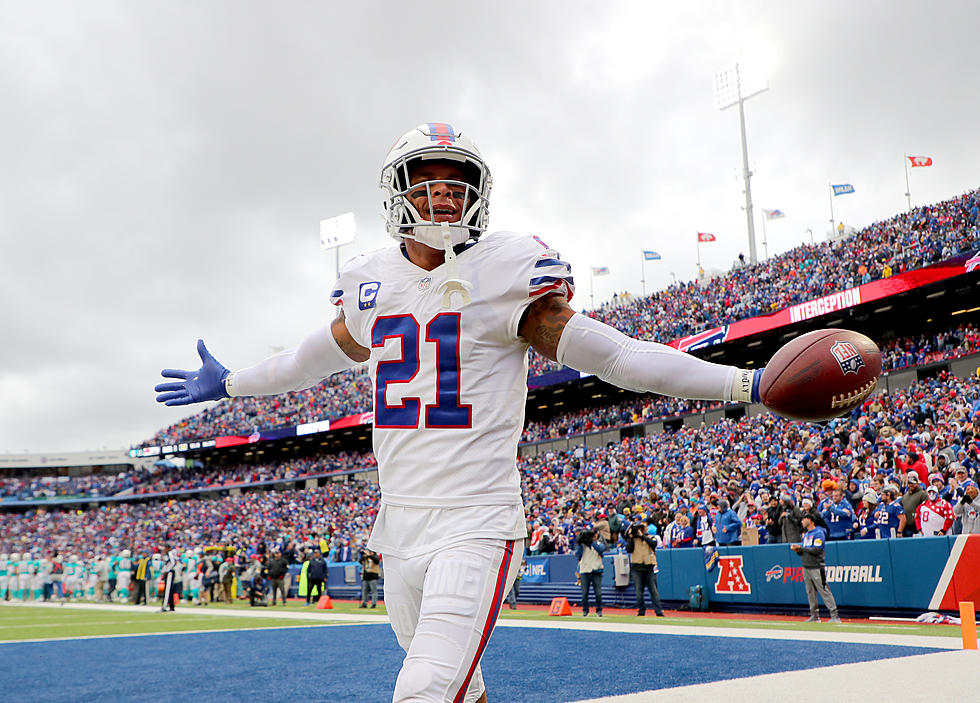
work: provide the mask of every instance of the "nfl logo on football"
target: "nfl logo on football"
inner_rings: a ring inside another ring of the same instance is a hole
[[[853,373],[857,373],[861,367],[865,366],[865,362],[853,344],[846,342],[837,341],[830,349],[831,353],[837,361],[841,369],[844,374]]]

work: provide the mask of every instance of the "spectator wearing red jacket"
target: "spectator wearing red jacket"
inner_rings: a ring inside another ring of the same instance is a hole
[[[953,524],[954,517],[951,505],[939,496],[939,492],[936,486],[931,485],[926,489],[927,499],[915,509],[915,523],[917,533],[927,536],[946,535]]]

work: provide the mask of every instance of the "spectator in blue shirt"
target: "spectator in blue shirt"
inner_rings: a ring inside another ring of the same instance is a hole
[[[898,488],[892,484],[888,484],[883,487],[881,500],[874,512],[874,520],[877,526],[878,538],[901,537],[905,527],[906,517],[904,509],[897,499],[899,492]]]
[[[850,539],[855,519],[855,513],[849,502],[845,499],[843,490],[837,488],[832,493],[832,499],[823,510],[822,515],[828,527],[828,540],[845,540]]]
[[[741,544],[741,532],[742,522],[731,508],[727,499],[721,499],[717,502],[719,511],[715,521],[715,535],[718,545],[723,546],[737,546]]]

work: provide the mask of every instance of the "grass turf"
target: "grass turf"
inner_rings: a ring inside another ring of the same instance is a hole
[[[250,608],[246,602],[214,603],[204,609],[182,604],[174,614],[160,614],[149,608],[133,608],[133,612],[92,611],[44,608],[0,608],[0,640],[184,631],[262,627],[293,626],[310,623],[289,618],[290,614],[319,612],[369,616],[388,615],[383,603],[379,601],[377,609],[360,609],[356,601],[335,601],[333,610],[320,611],[293,600],[284,607],[280,605],[257,609]],[[543,609],[530,609],[523,607],[515,611],[504,608],[500,617],[506,620],[555,620],[596,623],[747,629],[768,629],[782,632],[793,631],[837,632],[960,638],[960,627],[909,623],[884,623],[858,620],[844,623],[840,625],[805,623],[798,619],[761,619],[689,616],[656,618],[652,616],[641,617],[614,612],[608,613],[601,620],[593,615],[586,618],[578,614],[556,618]],[[232,610],[241,613],[242,617],[210,616],[204,615],[209,609]],[[263,614],[282,613],[284,618],[251,618],[246,615],[254,610]],[[192,615],[182,614],[180,610],[196,612]]]
[[[0,641],[52,638],[158,633],[211,630],[221,630],[281,627],[323,626],[328,624],[304,622],[286,618],[260,618],[196,615],[183,615],[179,612],[164,614],[155,609],[143,608],[134,608],[129,612],[33,607],[0,608]]]
[[[812,631],[821,632],[832,631],[892,635],[916,635],[959,638],[961,630],[958,626],[905,623],[874,622],[867,620],[850,621],[839,625],[828,624],[826,614],[822,623],[804,623],[801,618],[781,620],[766,618],[727,618],[723,616],[701,617],[686,615],[679,617],[670,617],[658,618],[651,615],[642,617],[615,612],[606,614],[601,620],[594,615],[585,618],[577,611],[571,616],[557,617],[549,615],[547,609],[531,608],[524,606],[515,611],[506,607],[501,610],[500,617],[504,619],[537,620],[565,620],[597,623],[638,624],[697,627],[718,627],[744,629],[771,629],[779,631]],[[349,614],[388,615],[384,603],[379,601],[376,609],[359,609],[357,602],[334,600],[331,612]],[[274,610],[316,612],[312,607],[307,607],[298,602],[290,602],[285,606],[268,607],[270,611]],[[247,604],[213,604],[207,607],[249,610]]]

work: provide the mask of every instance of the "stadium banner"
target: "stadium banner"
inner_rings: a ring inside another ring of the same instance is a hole
[[[553,558],[546,556],[541,556],[537,557],[529,556],[526,560],[526,564],[524,573],[522,577],[522,583],[530,583],[535,584],[550,583],[550,563]]]
[[[980,535],[947,536],[902,539],[826,542],[826,579],[839,605],[877,610],[896,609],[957,611],[959,601],[972,601],[980,608]],[[691,586],[700,585],[712,602],[732,604],[807,606],[801,558],[786,543],[746,547],[719,547],[717,564],[710,572],[706,569],[703,549],[657,549],[658,587],[662,600],[687,602]],[[547,584],[559,588],[553,593],[564,595],[560,587],[575,586],[574,555],[561,555],[546,557],[529,557],[525,583]],[[615,585],[612,555],[605,555],[603,585],[611,589]]]
[[[740,320],[725,326],[717,327],[667,343],[681,351],[690,351],[754,335],[902,293],[967,273],[967,262],[972,254],[966,253],[928,267],[909,271],[788,307],[768,315]]]

